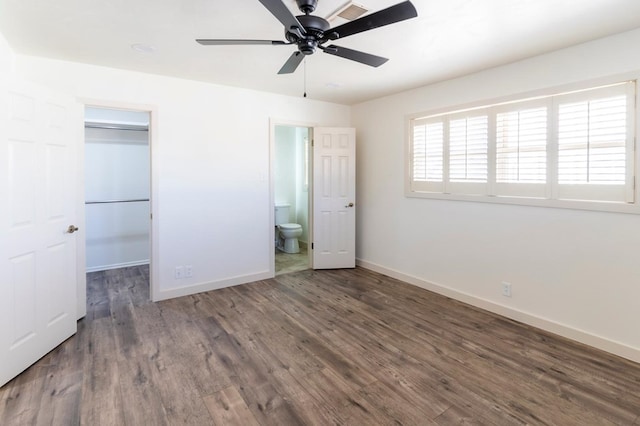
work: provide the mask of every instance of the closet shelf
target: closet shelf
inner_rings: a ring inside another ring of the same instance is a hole
[[[149,129],[148,125],[125,124],[115,123],[103,123],[89,122],[85,122],[85,128],[100,129],[115,130],[138,131],[148,131]]]
[[[85,205],[94,204],[104,204],[121,203],[142,202],[147,202],[150,200],[148,199],[129,199],[127,200],[113,200],[93,201],[87,201],[86,200]]]

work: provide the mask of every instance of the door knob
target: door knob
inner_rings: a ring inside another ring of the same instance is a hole
[[[345,208],[349,208],[354,206],[354,203],[352,202],[350,203],[349,204],[345,206]]]
[[[77,226],[73,225],[69,225],[68,229],[67,227],[67,232],[71,234],[79,230],[79,228]]]

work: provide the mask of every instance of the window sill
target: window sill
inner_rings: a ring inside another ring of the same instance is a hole
[[[555,208],[592,211],[631,214],[640,214],[640,205],[636,203],[610,202],[579,200],[563,200],[540,198],[505,196],[497,196],[475,195],[452,194],[429,192],[405,191],[405,196],[409,198],[417,198],[441,200],[474,202],[525,206]]]

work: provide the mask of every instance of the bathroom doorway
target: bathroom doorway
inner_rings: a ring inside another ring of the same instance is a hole
[[[274,125],[273,130],[273,157],[272,162],[274,183],[273,187],[274,213],[274,251],[275,275],[304,270],[310,268],[310,253],[308,247],[310,243],[310,195],[311,127],[304,127],[285,125]]]

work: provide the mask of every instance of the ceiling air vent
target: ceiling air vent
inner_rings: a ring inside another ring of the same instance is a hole
[[[331,21],[337,17],[350,21],[356,19],[364,14],[369,11],[364,6],[353,3],[353,1],[350,1],[345,4],[332,13],[326,20]]]

